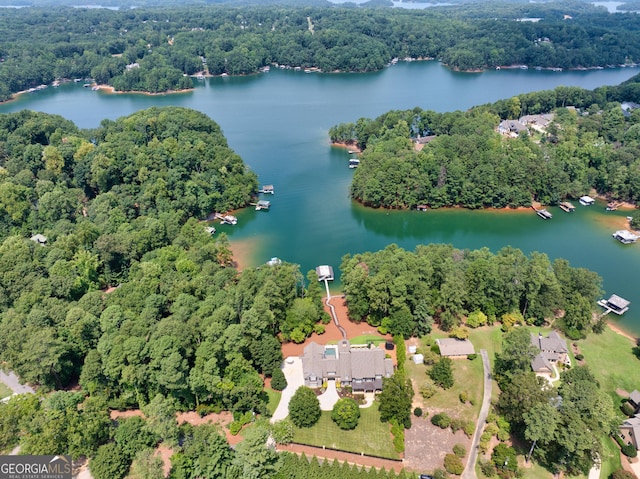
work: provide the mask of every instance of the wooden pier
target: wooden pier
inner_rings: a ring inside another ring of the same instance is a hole
[[[263,200],[259,200],[255,205],[255,210],[257,211],[264,210],[268,211],[270,208],[270,201]]]
[[[621,205],[621,203],[620,202],[612,201],[613,202],[609,202],[606,207],[606,211],[614,211],[618,209]]]

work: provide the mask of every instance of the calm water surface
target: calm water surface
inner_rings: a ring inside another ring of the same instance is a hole
[[[603,277],[605,292],[618,294],[632,301],[631,309],[619,323],[629,330],[640,335],[640,292],[636,285],[636,276],[640,270],[640,245],[623,246],[611,238],[612,232],[625,226],[625,212],[605,213],[603,204],[579,208],[571,215],[551,207],[554,218],[545,222],[531,212],[502,212],[454,210],[392,212],[367,209],[349,200],[348,189],[353,171],[347,168],[348,152],[329,145],[327,131],[332,125],[365,117],[375,117],[389,110],[418,107],[439,111],[460,110],[526,92],[553,88],[560,85],[593,88],[603,85],[616,85],[639,72],[635,69],[614,69],[578,72],[546,72],[515,70],[490,71],[481,74],[453,73],[436,62],[399,63],[380,72],[367,74],[310,74],[272,69],[271,73],[239,78],[215,78],[199,82],[194,92],[155,96],[94,92],[75,83],[20,96],[19,100],[0,106],[0,112],[5,113],[25,108],[63,115],[83,128],[97,127],[103,118],[114,119],[151,106],[177,105],[203,111],[221,125],[230,145],[258,175],[262,184],[275,184],[271,212],[257,212],[249,208],[238,213],[239,225],[217,227],[247,251],[247,263],[256,266],[275,256],[301,265],[303,273],[320,264],[332,264],[337,273],[343,254],[382,249],[391,242],[411,250],[418,244],[445,242],[460,248],[489,247],[493,252],[509,244],[528,253],[535,250],[547,253],[551,258],[564,257],[573,265],[593,269]]]

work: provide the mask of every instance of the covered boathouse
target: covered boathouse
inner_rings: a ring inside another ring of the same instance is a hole
[[[606,310],[605,314],[608,314],[609,312],[613,312],[616,314],[621,315],[628,311],[630,302],[623,298],[617,295],[613,294],[608,300],[602,299],[597,303],[601,306]]]

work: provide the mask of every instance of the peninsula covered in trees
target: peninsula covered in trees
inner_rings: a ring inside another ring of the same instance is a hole
[[[371,207],[408,208],[424,205],[434,208],[457,205],[469,208],[530,206],[533,201],[554,205],[567,198],[577,198],[592,190],[616,200],[634,203],[640,202],[640,110],[634,108],[622,109],[621,102],[640,102],[640,76],[615,87],[603,87],[590,91],[575,87],[559,87],[553,90],[529,93],[468,110],[442,113],[415,108],[405,111],[390,111],[373,120],[365,118],[332,127],[328,133],[333,142],[357,145],[363,151],[359,168],[355,172],[351,187],[351,197]],[[517,121],[522,116],[553,112],[553,119],[543,131],[521,132],[517,138],[497,132],[501,120]],[[419,152],[414,144],[422,138],[430,139]]]
[[[265,6],[192,5],[188,7],[167,6],[117,10],[62,7],[2,8],[0,14],[0,100],[7,100],[15,93],[66,79],[90,78],[99,84],[110,85],[120,91],[162,92],[192,88],[192,76],[199,74],[222,75],[241,75],[255,73],[271,65],[318,69],[324,72],[344,71],[363,72],[379,70],[397,58],[436,59],[457,70],[475,70],[510,65],[525,65],[542,68],[590,68],[623,65],[640,61],[640,21],[635,13],[610,14],[585,2],[500,4],[478,3],[420,10],[353,8],[333,5],[296,7],[275,5]]]

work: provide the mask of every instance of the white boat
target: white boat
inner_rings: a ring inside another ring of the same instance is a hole
[[[360,160],[358,159],[350,159],[349,162],[349,168],[356,168],[359,166],[360,162]]]

